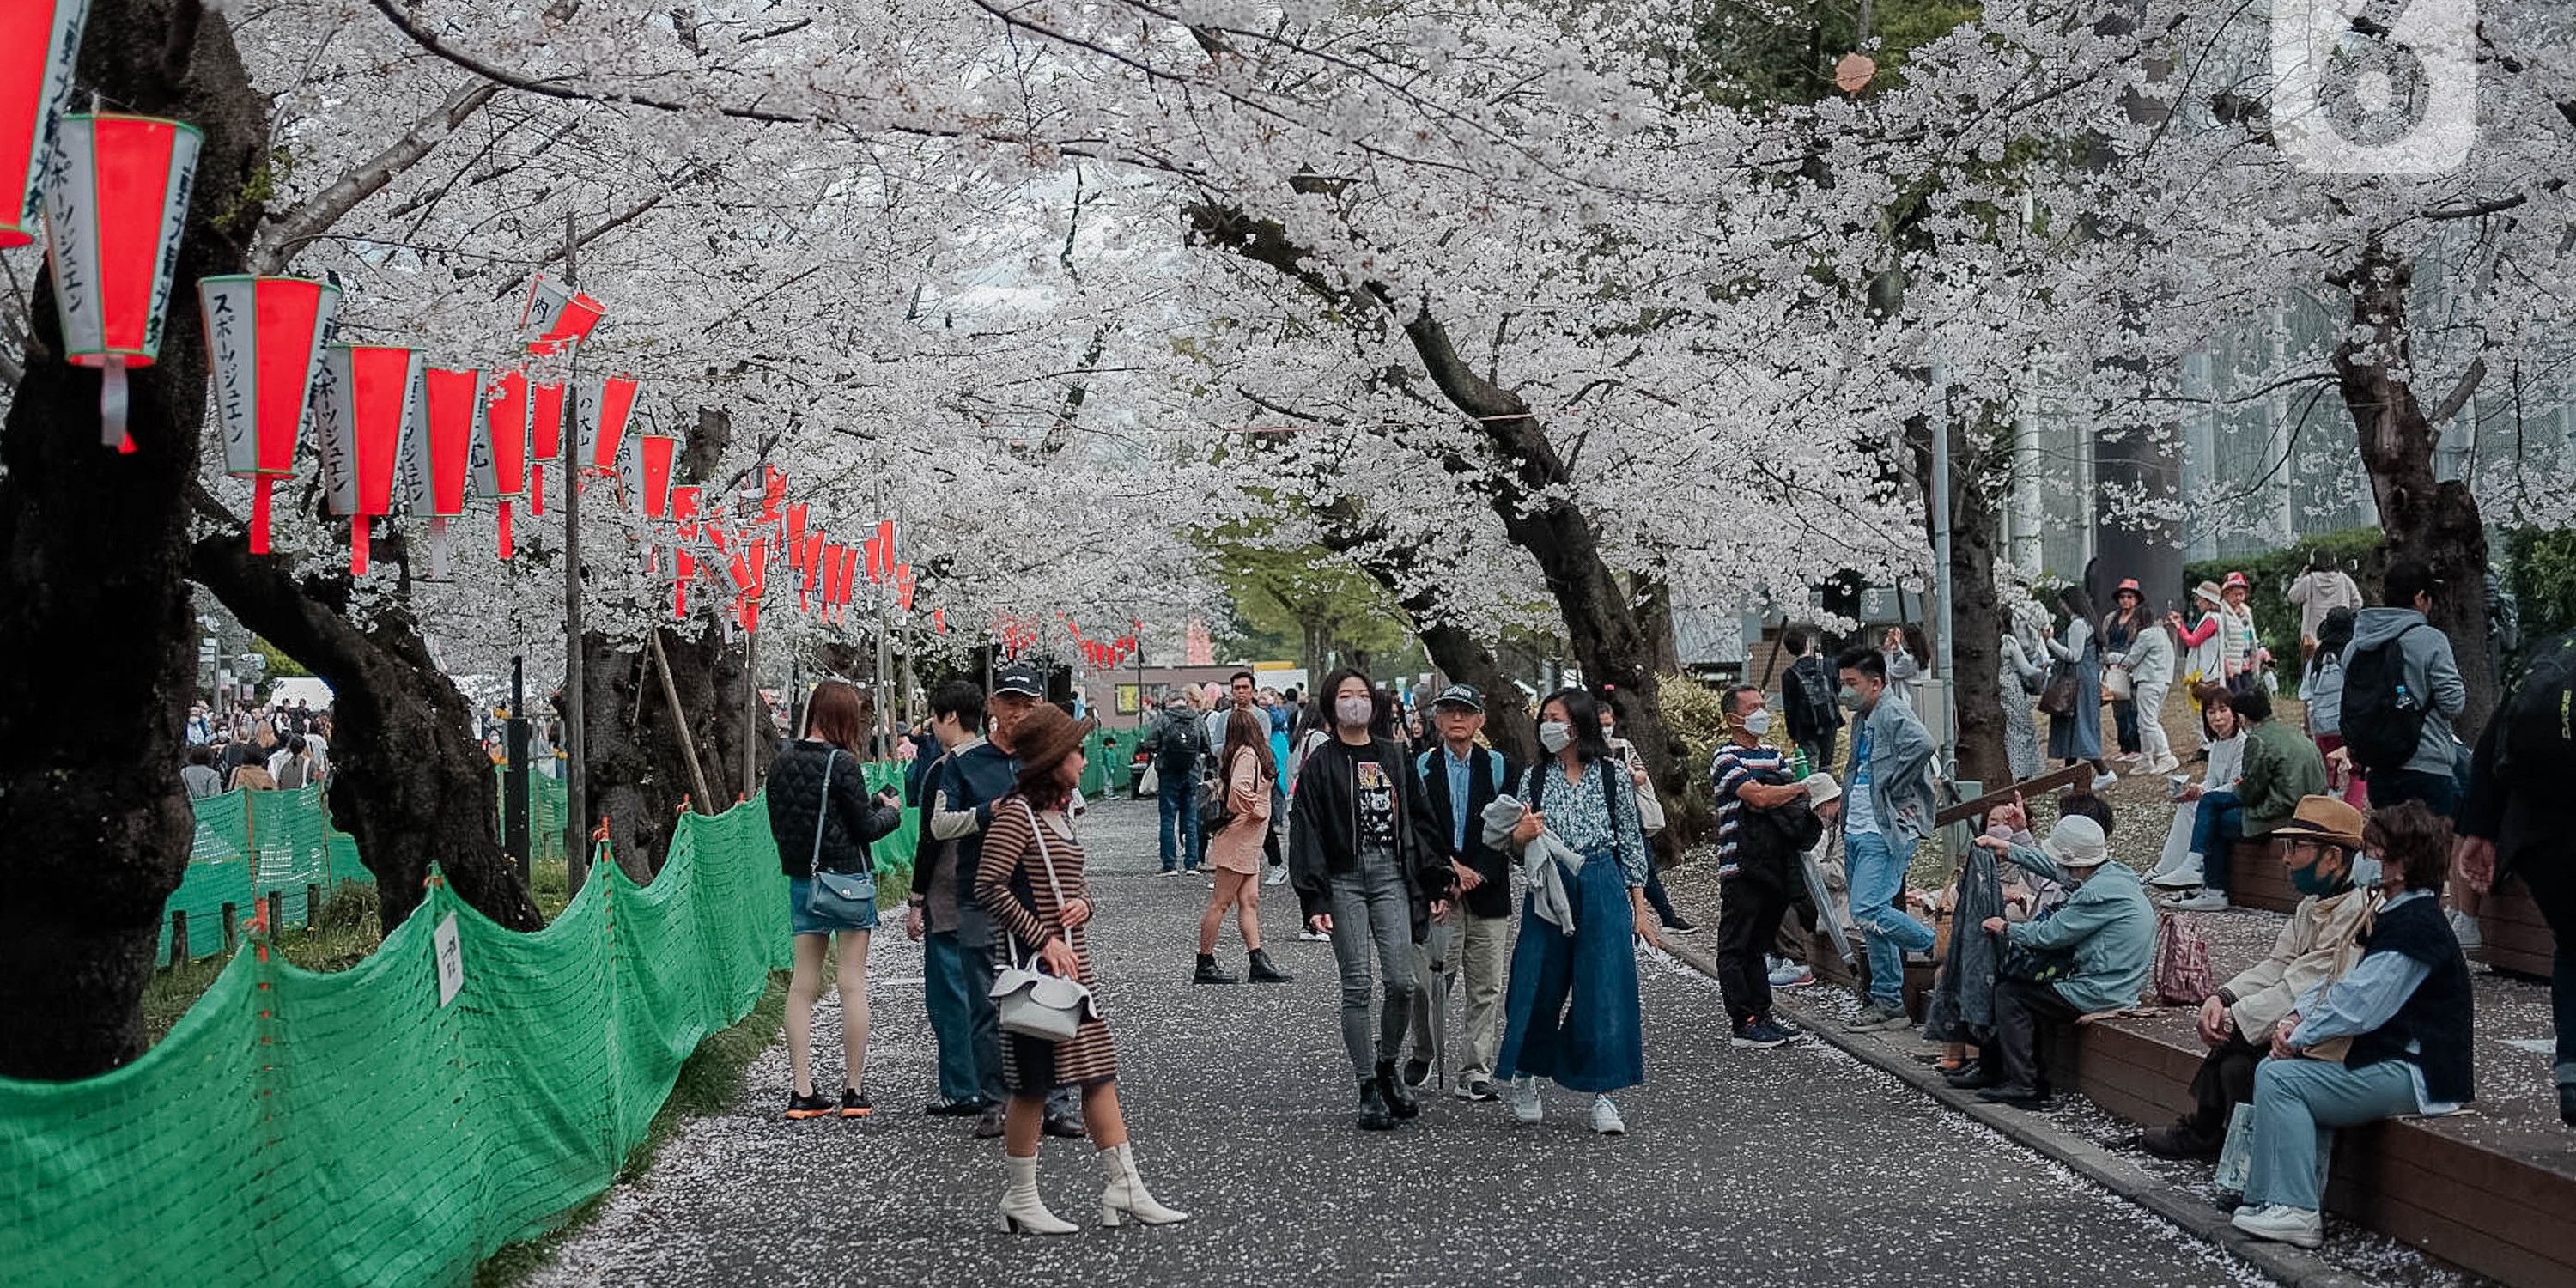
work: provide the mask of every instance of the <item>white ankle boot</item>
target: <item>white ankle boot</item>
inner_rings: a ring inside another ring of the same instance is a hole
[[[1130,1218],[1145,1225],[1161,1225],[1187,1220],[1188,1213],[1162,1205],[1147,1189],[1136,1168],[1130,1144],[1100,1149],[1099,1154],[1107,1168],[1109,1179],[1102,1198],[1102,1225],[1113,1228]]]
[[[1079,1227],[1055,1216],[1044,1204],[1037,1188],[1038,1157],[1023,1158],[1006,1155],[1008,1178],[998,1210],[1005,1232],[1056,1235],[1075,1233]]]

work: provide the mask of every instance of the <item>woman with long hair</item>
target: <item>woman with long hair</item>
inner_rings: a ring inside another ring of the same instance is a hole
[[[861,748],[867,735],[866,703],[856,688],[845,682],[827,679],[816,686],[808,708],[806,734],[783,747],[770,769],[766,798],[782,870],[788,877],[794,960],[784,1019],[793,1083],[785,1116],[798,1120],[828,1116],[861,1117],[872,1111],[862,1079],[870,1022],[866,977],[870,935],[875,925],[872,843],[899,828],[901,802],[891,788],[872,799],[866,789]],[[812,1013],[821,996],[824,965],[836,934],[840,940],[838,990],[844,1041],[844,1086],[837,1101],[819,1095],[811,1071]],[[817,872],[859,878],[865,899],[815,898]]]
[[[1625,1125],[1609,1093],[1644,1083],[1642,1024],[1633,937],[1661,947],[1659,925],[1643,894],[1652,867],[1631,778],[1604,738],[1597,703],[1580,687],[1551,693],[1541,706],[1538,736],[1545,758],[1530,768],[1520,788],[1525,812],[1511,832],[1512,846],[1525,854],[1533,844],[1551,845],[1550,867],[1526,903],[1509,975],[1505,1033],[1497,1062],[1497,1077],[1510,1083],[1514,1117],[1533,1125],[1544,1117],[1537,1078],[1549,1077],[1570,1090],[1592,1093],[1591,1127],[1602,1135],[1624,1135]]]
[[[2102,657],[2093,603],[2080,585],[2069,584],[2059,590],[2059,603],[2069,617],[2063,641],[2050,636],[2045,643],[2063,673],[2074,676],[2074,707],[2068,714],[2051,714],[2048,754],[2065,766],[2087,761],[2095,771],[2091,787],[2097,794],[2118,782],[2102,758]]]
[[[1215,885],[1199,926],[1198,951],[1194,983],[1223,984],[1235,982],[1220,970],[1214,954],[1226,909],[1235,908],[1238,927],[1249,955],[1249,978],[1254,982],[1290,983],[1292,976],[1276,967],[1264,950],[1258,914],[1263,846],[1271,831],[1273,792],[1278,777],[1270,739],[1271,724],[1262,708],[1238,705],[1229,714],[1221,763],[1227,786],[1229,821],[1206,843]]]
[[[1095,989],[1093,1002],[1073,1035],[1058,1042],[1011,1033],[1002,1038],[1004,1079],[1009,1095],[1005,1119],[1007,1182],[998,1210],[1006,1232],[1068,1234],[1078,1228],[1046,1209],[1037,1186],[1038,1154],[1048,1092],[1060,1086],[1080,1087],[1086,1128],[1106,1166],[1109,1180],[1102,1197],[1102,1223],[1114,1227],[1129,1218],[1150,1226],[1181,1221],[1188,1215],[1158,1203],[1137,1173],[1117,1091],[1115,1053],[1109,1029],[1096,1002],[1097,978],[1083,928],[1093,919],[1084,854],[1068,807],[1086,764],[1082,748],[1094,722],[1076,721],[1053,704],[1039,703],[1012,733],[1021,766],[1013,792],[994,803],[975,876],[976,897],[1001,933],[995,955]]]
[[[1910,709],[1919,710],[1919,693],[1921,681],[1929,674],[1933,657],[1926,634],[1920,626],[1911,623],[1888,628],[1882,640],[1882,654],[1886,665],[1888,689],[1896,693]]]
[[[1431,919],[1441,914],[1454,879],[1405,748],[1373,731],[1386,710],[1365,675],[1349,668],[1329,676],[1317,699],[1330,705],[1334,734],[1307,754],[1292,802],[1289,868],[1309,930],[1330,937],[1341,980],[1340,1030],[1359,1090],[1359,1128],[1382,1132],[1420,1113],[1396,1069],[1419,989],[1412,946],[1424,939]],[[1370,1001],[1383,982],[1373,1035]]]
[[[2160,861],[2146,877],[2148,885],[2171,889],[2185,889],[2202,884],[2203,864],[2191,860],[2190,849],[2203,799],[2224,794],[2230,798],[2241,775],[2246,743],[2245,731],[2236,714],[2233,697],[2221,683],[2204,683],[2192,696],[2201,713],[2201,733],[2208,749],[2204,775],[2198,783],[2176,786],[2171,795],[2177,805]]]

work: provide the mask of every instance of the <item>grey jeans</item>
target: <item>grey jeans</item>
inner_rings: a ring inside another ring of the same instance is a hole
[[[1378,1060],[1395,1060],[1401,1050],[1418,989],[1412,946],[1410,900],[1392,850],[1364,849],[1352,871],[1330,876],[1332,943],[1342,982],[1340,1026],[1357,1077],[1373,1077]],[[1369,961],[1373,947],[1383,981],[1377,1042],[1372,1046],[1368,1011],[1373,982]]]

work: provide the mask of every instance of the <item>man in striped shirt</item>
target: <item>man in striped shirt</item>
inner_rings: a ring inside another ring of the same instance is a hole
[[[1772,724],[1764,693],[1751,685],[1737,685],[1722,695],[1729,738],[1714,755],[1710,771],[1717,805],[1721,907],[1717,952],[1719,982],[1733,1025],[1732,1043],[1742,1047],[1779,1047],[1794,1036],[1773,1021],[1765,950],[1774,943],[1790,901],[1790,892],[1739,872],[1741,816],[1746,808],[1774,808],[1806,795],[1800,784],[1757,782],[1760,775],[1780,773],[1786,761],[1782,750],[1763,741]]]

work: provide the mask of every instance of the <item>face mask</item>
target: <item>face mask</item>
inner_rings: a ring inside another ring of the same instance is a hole
[[[1571,726],[1565,722],[1550,721],[1540,723],[1537,728],[1537,736],[1542,747],[1550,754],[1561,753],[1573,740]]]
[[[1374,703],[1370,699],[1362,697],[1339,698],[1335,705],[1335,713],[1339,724],[1348,727],[1362,727],[1370,724],[1374,713]]]
[[[1862,698],[1858,689],[1852,686],[1846,685],[1838,689],[1837,700],[1844,709],[1856,711],[1862,707]]]
[[[2301,896],[2322,896],[2340,893],[2349,887],[2349,873],[2329,877],[2320,872],[2321,861],[2288,870],[2293,887]]]
[[[1747,714],[1742,720],[1742,729],[1758,738],[1767,734],[1772,726],[1772,715],[1766,708]]]

